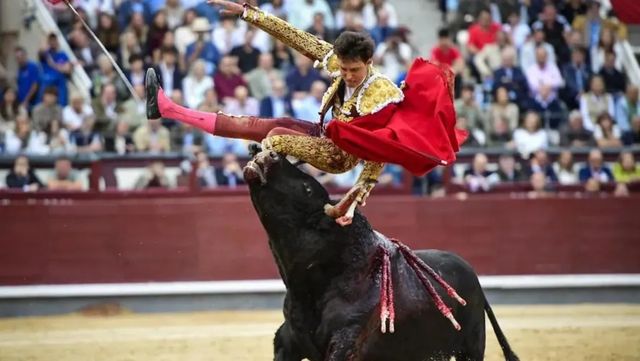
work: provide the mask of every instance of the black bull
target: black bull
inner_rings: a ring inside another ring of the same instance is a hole
[[[448,252],[434,250],[418,251],[418,256],[440,274],[468,303],[462,307],[449,299],[443,289],[436,283],[435,288],[444,298],[462,327],[461,331],[456,331],[452,325],[438,310],[414,272],[395,247],[390,255],[396,314],[395,333],[381,333],[380,328],[380,281],[374,271],[373,260],[381,244],[390,241],[384,236],[374,231],[363,215],[356,213],[352,226],[342,227],[324,213],[324,205],[330,201],[327,191],[314,179],[274,152],[262,151],[244,168],[244,176],[249,184],[252,202],[268,235],[270,247],[287,290],[284,306],[285,321],[277,331],[274,342],[274,354],[277,361],[299,361],[306,358],[312,361],[403,361],[450,360],[453,355],[458,360],[483,360],[485,347],[485,309],[507,361],[517,360],[499,326],[471,266],[458,256]]]

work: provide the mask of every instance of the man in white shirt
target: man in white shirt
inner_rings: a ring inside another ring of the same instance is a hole
[[[329,6],[325,0],[298,0],[296,1],[291,1],[289,5],[289,17],[288,22],[300,29],[308,29],[313,23],[313,18],[316,13],[322,13],[324,16],[326,26],[332,30],[334,27],[334,20],[333,15]]]
[[[258,101],[254,98],[249,96],[248,89],[244,86],[239,86],[235,88],[234,94],[234,98],[227,99],[226,104],[224,108],[224,113],[231,115],[242,116],[240,115],[251,116],[259,116],[259,105]]]
[[[92,108],[89,104],[86,104],[82,95],[78,93],[72,93],[70,99],[70,104],[64,107],[62,114],[62,120],[65,126],[70,132],[75,130],[79,128],[83,123],[84,119],[94,116],[94,112]]]
[[[296,99],[292,101],[292,106],[296,119],[304,120],[315,123],[319,122],[320,116],[319,114],[321,110],[322,100],[324,94],[327,88],[326,84],[322,81],[317,80],[313,82],[308,96],[301,99]],[[353,93],[353,89],[346,86],[345,93],[345,98],[350,97],[349,92]]]
[[[520,64],[521,68],[525,70],[536,62],[536,49],[541,46],[545,48],[547,52],[547,61],[551,63],[556,63],[556,58],[555,51],[551,44],[545,41],[545,34],[542,28],[537,27],[534,31],[533,35],[529,41],[528,41],[522,46],[520,54]]]
[[[550,86],[555,94],[559,88],[564,85],[564,81],[558,68],[554,61],[548,61],[547,49],[543,46],[539,46],[536,50],[536,62],[528,68],[525,68],[525,72],[530,89],[535,97],[543,86]]]

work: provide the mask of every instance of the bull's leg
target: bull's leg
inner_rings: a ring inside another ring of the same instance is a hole
[[[285,321],[280,327],[276,333],[274,340],[274,361],[300,361],[303,357],[296,344],[291,334],[290,328]]]
[[[359,356],[359,349],[358,351],[356,341],[360,333],[360,327],[354,327],[341,329],[333,333],[329,345],[327,354],[325,358],[326,361],[360,361]]]

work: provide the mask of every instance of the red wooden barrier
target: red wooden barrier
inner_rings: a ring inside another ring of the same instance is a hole
[[[88,197],[55,201],[49,199],[0,201],[0,284],[34,284],[249,279],[278,278],[266,240],[266,236],[247,196],[201,197],[143,197],[138,194],[134,199],[122,197],[92,199]],[[376,196],[370,200],[365,211],[374,227],[391,237],[396,237],[415,248],[436,248],[452,250],[463,256],[482,274],[636,273],[640,272],[640,227],[637,221],[640,210],[640,198],[545,199],[541,200],[511,199],[505,196],[474,197],[467,200],[417,198],[409,196]]]

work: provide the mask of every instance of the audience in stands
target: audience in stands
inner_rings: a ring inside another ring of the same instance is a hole
[[[623,151],[620,155],[619,160],[620,161],[613,166],[613,174],[615,181],[621,183],[625,183],[640,182],[640,167],[636,164],[634,155],[629,151]]]
[[[290,116],[318,122],[319,103],[329,76],[313,67],[314,63],[242,21],[218,13],[217,9],[199,0],[141,0],[111,1],[77,0],[78,8],[125,72],[141,102],[134,99],[108,59],[87,34],[64,6],[54,12],[62,32],[49,34],[31,60],[23,47],[15,48],[17,72],[13,82],[0,84],[0,154],[52,155],[103,152],[126,154],[135,152],[160,153],[172,150],[199,157],[247,156],[247,142],[212,136],[166,119],[147,122],[145,111],[144,73],[147,67],[154,67],[167,94],[176,101],[192,109],[269,117]],[[455,100],[459,127],[471,133],[463,148],[485,147],[519,152],[521,157],[497,156],[498,171],[485,181],[489,190],[494,182],[529,181],[534,190],[548,190],[556,180],[561,184],[573,184],[577,177],[572,157],[583,151],[575,148],[606,147],[608,159],[623,146],[640,145],[640,103],[637,87],[631,84],[624,66],[622,41],[627,38],[626,26],[602,10],[599,1],[491,1],[457,0],[459,12],[449,17],[454,21],[438,30],[438,44],[427,54],[418,54],[407,38],[409,30],[401,24],[392,1],[378,0],[254,0],[250,2],[331,43],[342,30],[369,31],[377,45],[375,63],[392,81],[400,83],[415,56],[425,56],[452,67],[456,75]],[[69,91],[67,85],[72,70],[84,68],[92,82],[89,99],[84,92]],[[487,170],[471,172],[475,190],[484,190],[481,174]],[[327,184],[335,184],[354,175],[329,176],[318,173]],[[625,152],[615,169],[625,164],[623,172],[635,172]],[[227,167],[213,170],[216,186],[221,173],[235,167],[230,160]],[[386,167],[387,178],[397,181],[397,168]],[[604,179],[601,167],[591,166],[584,168]],[[584,185],[598,194],[600,179]],[[458,32],[470,23],[466,37]],[[620,187],[616,195],[634,190]],[[548,149],[555,163],[550,162],[544,149]],[[64,39],[71,47],[69,54],[65,50]]]
[[[473,193],[480,192],[488,192],[491,187],[491,172],[487,170],[488,159],[486,155],[482,153],[477,153],[474,158],[472,163],[470,169],[466,170],[464,176],[464,181],[469,191]]]
[[[149,165],[145,171],[137,180],[134,187],[136,189],[168,188],[170,187],[169,179],[165,172],[164,163],[160,161],[154,161]]]
[[[594,180],[600,183],[605,183],[614,181],[613,175],[611,171],[603,162],[603,155],[601,151],[597,149],[592,149],[589,153],[588,160],[586,166],[579,170],[579,180],[582,182],[586,182],[590,180]]]
[[[236,187],[236,186],[244,184],[244,180],[243,176],[242,169],[239,163],[236,154],[228,153],[223,156],[222,160],[222,164],[221,168],[216,169],[215,172],[217,184],[220,186]]]

